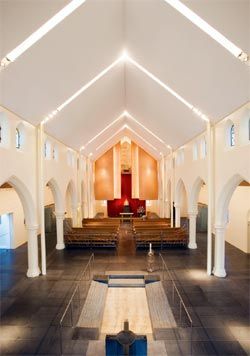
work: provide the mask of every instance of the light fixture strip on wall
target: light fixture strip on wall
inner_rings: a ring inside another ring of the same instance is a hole
[[[73,0],[64,7],[45,23],[37,30],[34,32],[26,39],[14,49],[5,56],[1,61],[1,67],[5,67],[9,64],[14,61],[26,51],[34,44],[38,41],[73,12],[83,4],[87,0]]]
[[[242,49],[238,47],[218,31],[210,25],[198,15],[179,0],[163,0],[167,3],[174,8],[199,28],[227,50],[234,56],[239,59],[243,62],[247,62],[249,59],[248,54],[244,53]]]

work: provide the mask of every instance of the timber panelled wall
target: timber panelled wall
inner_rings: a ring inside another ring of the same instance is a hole
[[[98,200],[113,200],[114,198],[114,171],[113,167],[114,163],[113,148],[109,150],[98,159],[95,162],[95,181],[94,185],[95,193],[95,199]]]
[[[158,172],[157,161],[150,155],[141,148],[139,146],[139,199],[144,200],[157,200],[158,198]]]

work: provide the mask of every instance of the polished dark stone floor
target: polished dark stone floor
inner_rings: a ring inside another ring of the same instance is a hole
[[[198,250],[178,249],[165,250],[163,254],[194,322],[193,335],[193,355],[250,355],[250,257],[227,243],[226,248],[226,268],[228,276],[224,279],[206,275],[206,236],[201,233],[198,237]],[[87,262],[91,251],[74,249],[59,251],[54,250],[48,261],[47,275],[32,279],[26,278],[27,259],[26,244],[15,250],[0,251],[1,315],[0,346],[0,355],[55,355],[59,353],[57,331],[57,325],[78,278]],[[124,232],[118,252],[112,251],[95,251],[95,273],[103,273],[108,270],[122,270],[129,271],[146,269],[146,251],[135,251],[134,246],[129,233]],[[189,329],[180,326],[174,329],[162,329],[157,331],[157,339],[165,340],[166,348],[169,356],[190,355]],[[65,345],[64,354],[71,355],[85,355],[88,344],[87,340],[72,340],[70,335],[71,331],[67,329],[65,335]],[[166,282],[166,292],[171,292]]]

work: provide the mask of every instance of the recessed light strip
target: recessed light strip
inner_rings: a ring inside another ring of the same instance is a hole
[[[14,49],[5,56],[1,61],[1,67],[5,67],[9,64],[14,61],[20,56],[34,44],[38,41],[73,12],[87,0],[72,0],[69,4],[64,7],[45,23],[37,30],[30,35],[30,36]]]
[[[144,142],[156,151],[159,151],[155,148],[157,147],[155,147],[144,138],[135,131],[130,127],[127,125],[124,126],[138,137]]]
[[[140,126],[150,134],[163,144],[167,146],[167,144],[160,138],[145,126],[142,124],[131,115],[131,114],[126,111],[124,111],[124,115],[133,121]]]
[[[113,68],[118,64],[123,61],[124,56],[121,56],[115,61],[101,72],[86,84],[84,85],[75,93],[63,103],[59,106],[58,106],[56,110],[52,111],[43,121],[44,124],[54,117],[57,113],[61,111],[69,104],[90,87],[101,78],[106,74]]]
[[[249,59],[248,54],[244,53],[242,49],[238,47],[233,43],[199,16],[180,1],[178,0],[163,0],[167,3],[174,8],[180,13],[184,16],[208,35],[230,52],[230,53],[243,62],[247,62]]]
[[[126,125],[124,125],[111,136],[96,148],[96,152],[97,151],[102,147],[113,138],[119,133],[124,130]]]
[[[119,117],[114,120],[109,124],[102,130],[90,140],[83,146],[81,146],[85,148],[96,139],[107,130],[122,118],[123,118],[124,114],[122,113]]]
[[[126,58],[127,62],[131,63],[133,65],[162,87],[176,98],[191,110],[204,121],[209,121],[209,119],[206,115],[202,113],[202,111],[195,107],[181,96],[175,91],[150,72],[144,67],[127,55]]]

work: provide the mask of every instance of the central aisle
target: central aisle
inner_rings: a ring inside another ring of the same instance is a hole
[[[152,330],[145,288],[131,288],[129,287],[125,288],[115,287],[113,288],[108,288],[107,298],[106,300],[102,324],[101,329],[101,334],[116,334],[122,330],[125,320],[129,320],[129,325],[131,331],[132,329],[134,333],[143,335],[147,334],[152,334]]]

